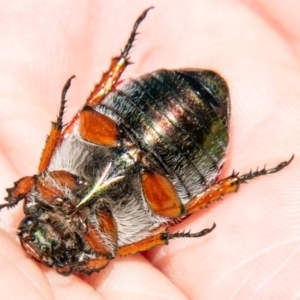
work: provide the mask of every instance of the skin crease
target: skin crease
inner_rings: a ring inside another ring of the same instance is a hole
[[[93,83],[97,81],[101,72],[108,68],[111,57],[118,55],[128,37],[134,21],[146,7],[155,6],[139,29],[141,33],[130,56],[135,64],[128,67],[122,78],[132,77],[160,68],[196,67],[216,70],[226,78],[231,92],[232,112],[229,149],[221,177],[230,175],[233,168],[243,173],[260,166],[272,167],[296,154],[292,164],[279,173],[254,180],[241,187],[239,193],[224,197],[224,201],[211,205],[210,209],[200,211],[175,227],[175,231],[189,230],[195,232],[211,226],[215,221],[218,227],[210,234],[200,239],[184,239],[171,241],[169,247],[159,247],[144,254],[115,259],[104,271],[90,276],[61,276],[54,270],[42,266],[30,259],[18,243],[15,232],[22,215],[22,206],[0,213],[0,284],[1,299],[19,299],[25,295],[31,299],[293,299],[299,298],[300,237],[300,206],[300,100],[300,25],[298,16],[300,1],[223,1],[219,0],[185,1],[139,1],[127,1],[62,1],[41,1],[34,3],[0,1],[1,9],[0,37],[1,49],[0,97],[1,105],[0,199],[6,196],[5,189],[22,176],[36,174],[38,160],[50,127],[50,121],[54,121],[58,111],[61,88],[68,77],[75,73],[77,75],[67,96],[69,100],[65,122],[69,120],[83,104]]]

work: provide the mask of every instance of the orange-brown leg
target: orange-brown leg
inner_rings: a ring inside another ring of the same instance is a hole
[[[281,163],[272,169],[268,169],[264,168],[253,172],[251,171],[241,176],[237,173],[233,172],[231,176],[221,180],[211,186],[198,195],[191,199],[186,205],[186,213],[189,214],[193,213],[198,210],[219,199],[224,195],[229,193],[236,192],[241,184],[245,183],[250,180],[260,176],[278,172],[288,165],[292,161],[294,156],[292,156],[290,160]]]
[[[198,195],[193,198],[185,205],[186,209],[186,214],[190,214],[206,206],[212,202],[218,200],[222,196],[228,193],[236,192],[241,184],[247,182],[247,181],[260,176],[278,172],[290,164],[294,156],[292,156],[290,160],[281,163],[271,169],[263,169],[252,172],[252,171],[241,176],[234,172],[232,175],[219,181]],[[162,227],[155,231],[148,237],[140,241],[119,248],[117,252],[118,257],[132,254],[150,249],[159,245],[166,245],[170,239],[185,237],[201,237],[211,232],[216,227],[215,223],[211,228],[207,228],[197,233],[184,232],[170,233],[166,231],[167,227]],[[150,207],[152,204],[150,201]]]
[[[144,171],[141,176],[142,187],[143,191],[144,197],[153,212],[161,216],[172,218],[176,218],[184,214],[185,208],[180,199],[177,193],[175,188],[172,183],[167,177],[156,172],[148,171]]]
[[[229,193],[236,192],[241,184],[256,177],[277,172],[286,166],[292,161],[293,157],[289,161],[281,163],[277,166],[275,168],[258,170],[254,172],[250,172],[241,176],[235,173],[228,177],[219,181],[207,188],[201,193],[192,198],[187,204],[183,205],[171,181],[167,177],[156,172],[148,171],[144,171],[141,175],[142,186],[144,197],[152,211],[158,215],[170,218],[178,218],[184,215],[191,214],[198,210],[219,199],[224,195]]]
[[[112,214],[108,208],[102,208],[97,214],[97,226],[92,224],[88,224],[87,228],[87,232],[85,235],[85,241],[93,250],[97,254],[97,258],[91,259],[83,266],[79,266],[75,268],[78,272],[83,272],[89,274],[96,271],[99,271],[105,267],[106,267],[110,260],[114,258],[116,254],[117,246],[117,238],[118,234],[117,229],[117,225],[114,219]]]
[[[135,37],[137,33],[137,29],[139,25],[143,20],[146,16],[147,12],[153,7],[150,7],[144,11],[135,23],[132,31],[128,41],[124,49],[119,57],[113,58],[110,67],[108,71],[104,73],[99,83],[95,87],[91,93],[87,100],[87,106],[93,107],[100,103],[108,93],[112,91],[117,83],[122,73],[125,69],[129,62],[129,52],[133,44]],[[66,102],[65,97],[67,91],[70,86],[71,80],[76,76],[72,76],[65,85],[63,89],[60,110],[56,122],[53,122],[50,133],[46,141],[46,144],[42,153],[38,169],[39,173],[46,171],[48,167],[55,148],[59,142],[63,126],[62,120],[64,112]]]
[[[56,122],[52,122],[52,125],[50,133],[48,137],[47,138],[45,146],[43,150],[39,165],[38,172],[40,173],[47,170],[48,167],[53,153],[59,141],[63,127],[63,118],[65,107],[66,101],[65,97],[71,83],[71,80],[76,76],[71,76],[68,80],[65,85],[62,92],[60,109],[57,118]]]
[[[81,137],[85,140],[90,142],[94,144],[106,146],[117,146],[118,142],[119,132],[116,123],[111,119],[105,115],[98,112],[89,106],[85,106],[80,112],[79,125],[79,130]]]
[[[189,237],[187,238],[196,237],[201,237],[211,232],[216,226],[214,223],[213,226],[210,228],[203,229],[202,231],[194,233],[187,232],[183,232],[169,233],[165,230],[159,233],[155,233],[146,238],[135,243],[130,244],[119,248],[117,252],[117,256],[124,256],[148,250],[157,246],[162,245],[167,245],[170,239],[179,238]]]
[[[110,259],[106,257],[100,257],[102,258],[93,259],[89,260],[87,264],[79,267],[75,270],[81,273],[85,273],[90,275],[90,274],[94,272],[98,272],[102,269],[106,267],[111,259]]]
[[[35,178],[33,177],[24,177],[14,183],[14,187],[6,189],[7,193],[8,191],[8,196],[4,199],[8,202],[0,205],[0,210],[4,208],[4,207],[11,208],[18,204],[21,200],[23,200],[25,195],[30,191],[35,182]]]
[[[67,265],[59,268],[56,268],[56,271],[61,274],[66,276],[70,275],[73,271],[75,271],[79,273],[85,273],[89,275],[93,273],[94,272],[98,272],[102,269],[106,267],[111,259],[108,258],[104,256],[96,259],[90,259],[87,264],[86,264],[82,266],[71,266]]]
[[[114,89],[121,75],[129,63],[129,52],[132,47],[135,38],[137,33],[137,29],[142,21],[146,16],[148,12],[152,7],[150,7],[143,12],[136,21],[133,28],[130,36],[124,49],[121,53],[121,55],[112,59],[111,64],[108,71],[104,72],[101,79],[99,83],[95,85],[94,89],[91,93],[86,102],[87,106],[94,107],[100,103],[105,97],[109,93]]]

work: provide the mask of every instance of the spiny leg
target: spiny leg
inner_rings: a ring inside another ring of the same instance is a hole
[[[191,199],[185,206],[186,209],[185,214],[190,214],[206,206],[212,202],[218,200],[222,196],[228,193],[236,192],[241,184],[245,183],[250,180],[260,176],[275,173],[281,170],[290,164],[294,157],[293,155],[290,160],[280,163],[276,167],[269,169],[264,168],[260,170],[252,171],[243,175],[239,176],[239,174],[235,172],[230,176],[217,182],[200,194]],[[159,245],[167,245],[170,239],[186,237],[201,237],[211,232],[216,227],[215,223],[211,228],[207,228],[199,232],[195,233],[185,232],[169,233],[166,231],[166,227],[162,227],[148,237],[140,241],[119,248],[116,255],[123,256],[133,254],[139,252],[148,250]]]
[[[216,224],[212,224],[214,225],[210,228],[206,228],[199,232],[193,233],[187,232],[183,232],[169,233],[165,230],[162,232],[153,234],[146,238],[135,243],[130,244],[119,248],[117,252],[117,256],[124,256],[148,250],[157,246],[162,245],[167,245],[171,239],[180,238],[192,238],[201,237],[209,233],[216,228]]]
[[[119,56],[112,59],[111,64],[108,71],[104,72],[102,77],[99,83],[95,85],[94,89],[91,93],[86,102],[88,106],[94,107],[100,103],[104,99],[107,94],[113,90],[117,83],[121,75],[129,63],[129,52],[133,45],[134,40],[137,34],[137,30],[140,24],[146,16],[149,10],[154,7],[150,7],[143,12],[136,21],[134,25],[130,36],[124,49]]]
[[[38,168],[39,173],[47,170],[50,161],[54,150],[59,140],[63,126],[63,118],[65,107],[66,101],[65,97],[71,83],[71,80],[76,76],[71,76],[67,81],[62,90],[60,109],[57,118],[56,122],[52,122],[50,134],[47,138],[45,146],[40,160],[39,169]],[[5,207],[10,208],[16,206],[20,201],[24,199],[25,195],[27,195],[35,183],[36,178],[35,176],[29,177],[24,177],[19,180],[15,183],[13,188],[7,188],[8,196],[4,199],[8,202],[0,205],[0,210]]]
[[[76,271],[77,271],[80,273],[85,273],[89,275],[93,273],[94,272],[99,272],[100,270],[105,268],[108,264],[110,260],[109,258],[105,257],[99,257],[101,258],[94,259],[90,259],[86,265],[76,267]]]
[[[76,77],[73,74],[67,81],[64,86],[62,91],[60,109],[57,118],[56,122],[52,122],[51,130],[49,135],[47,138],[45,146],[43,150],[39,165],[38,172],[40,173],[47,170],[49,164],[53,153],[56,147],[60,137],[63,127],[63,117],[65,109],[66,99],[66,94],[71,84],[72,79]]]
[[[32,177],[24,177],[14,183],[14,187],[12,188],[7,188],[6,190],[8,194],[8,196],[4,199],[8,202],[0,205],[0,210],[4,208],[4,207],[11,208],[17,205],[20,201],[24,199],[25,195],[29,192],[34,184],[36,178]]]
[[[239,173],[233,172],[231,176],[221,180],[211,186],[198,195],[191,199],[186,205],[186,213],[189,214],[193,213],[198,210],[205,207],[209,204],[219,199],[224,195],[229,193],[236,192],[241,184],[246,183],[250,180],[260,176],[275,173],[281,170],[290,164],[294,157],[294,154],[289,160],[281,163],[276,166],[276,167],[269,169],[264,168],[260,170],[252,171],[243,175],[239,176]]]

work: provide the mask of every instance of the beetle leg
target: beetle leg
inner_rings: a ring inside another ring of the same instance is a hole
[[[118,138],[119,134],[117,126],[115,122],[111,119],[105,115],[98,112],[89,106],[85,106],[80,112],[79,125],[79,130],[81,137],[85,140],[90,142],[94,144],[106,146],[118,146]]]
[[[129,255],[148,250],[157,246],[162,245],[167,245],[170,239],[179,238],[184,238],[201,237],[211,232],[216,226],[216,224],[212,224],[214,225],[210,228],[206,228],[199,232],[193,233],[187,232],[183,232],[169,233],[166,231],[162,231],[164,232],[154,234],[146,238],[135,243],[134,243],[120,247],[116,254],[119,256],[124,256]]]
[[[137,34],[137,29],[142,21],[146,16],[149,10],[154,7],[150,7],[143,12],[136,21],[134,25],[130,36],[124,49],[119,56],[112,59],[110,66],[108,71],[104,72],[101,79],[99,83],[95,85],[94,89],[91,93],[86,102],[88,106],[94,107],[100,103],[105,97],[109,93],[113,90],[117,83],[121,75],[129,63],[129,52],[132,47],[135,38]]]
[[[89,275],[94,272],[98,272],[107,266],[110,260],[109,258],[105,257],[101,257],[96,259],[91,259],[83,266],[76,268],[77,271],[81,273],[85,273]]]
[[[107,146],[116,146],[118,143],[118,132],[116,124],[108,117],[94,110],[93,107],[97,106],[115,87],[121,75],[129,63],[129,53],[137,34],[137,30],[140,24],[146,16],[148,12],[152,7],[150,7],[144,11],[136,21],[134,25],[130,36],[124,49],[119,56],[112,59],[109,69],[103,74],[99,83],[95,85],[94,89],[91,93],[86,102],[86,105],[80,114],[80,119],[79,128],[82,138],[92,143]]]
[[[63,88],[61,98],[61,103],[59,113],[56,122],[52,122],[51,130],[49,135],[47,138],[45,146],[43,150],[39,165],[38,171],[40,173],[47,170],[49,164],[53,153],[55,148],[56,148],[58,142],[63,128],[63,118],[65,107],[66,101],[65,97],[71,83],[71,80],[76,77],[75,76],[71,76],[67,81]]]
[[[172,218],[177,218],[185,213],[185,208],[180,199],[172,183],[167,177],[156,172],[148,171],[144,171],[141,176],[142,187],[144,196],[148,204],[153,212],[161,216]]]
[[[269,169],[264,168],[253,172],[251,170],[250,172],[240,176],[238,173],[233,172],[231,176],[221,180],[211,186],[198,195],[192,198],[186,205],[186,213],[189,214],[193,213],[198,210],[205,207],[209,204],[219,199],[224,195],[229,193],[236,192],[241,184],[245,183],[249,180],[253,179],[260,176],[278,172],[290,164],[294,157],[294,154],[289,161],[286,161],[279,164],[276,167]]]
[[[97,225],[89,223],[88,226],[88,230],[85,235],[85,239],[87,243],[94,252],[98,254],[100,258],[102,257],[106,257],[110,258],[114,257],[117,250],[117,235],[118,237],[117,225],[113,216],[111,212],[108,208],[104,207],[97,213],[95,221]]]
[[[117,240],[118,236],[117,225],[113,216],[111,212],[108,207],[104,206],[97,212],[95,220],[93,219],[94,225],[91,221],[88,225],[87,233],[85,235],[85,241],[93,251],[97,254],[97,258],[89,259],[85,265],[76,267],[78,271],[90,274],[95,271],[99,271],[107,266],[110,260],[114,258],[117,250]]]
[[[24,177],[14,183],[14,187],[6,189],[7,193],[8,191],[8,196],[4,199],[9,203],[1,204],[0,206],[0,210],[4,208],[4,207],[11,208],[17,205],[20,201],[24,199],[24,198],[29,192],[34,184],[36,178],[32,177]]]

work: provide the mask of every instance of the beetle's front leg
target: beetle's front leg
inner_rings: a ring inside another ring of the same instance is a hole
[[[219,199],[224,195],[229,193],[236,192],[241,184],[245,183],[250,180],[260,176],[278,172],[287,166],[293,160],[294,156],[292,156],[290,160],[283,162],[279,164],[275,167],[270,169],[263,168],[263,169],[252,172],[252,171],[243,175],[239,176],[239,174],[234,172],[232,175],[226,178],[219,181],[208,188],[201,193],[192,198],[185,206],[187,214],[191,214],[200,209],[205,207],[209,204]]]
[[[29,177],[24,177],[14,183],[14,187],[6,189],[8,193],[8,196],[4,199],[8,202],[0,205],[0,210],[4,208],[5,207],[10,208],[16,206],[20,201],[24,199],[24,198],[29,192],[34,184],[35,180],[34,176],[30,177],[28,176]]]

